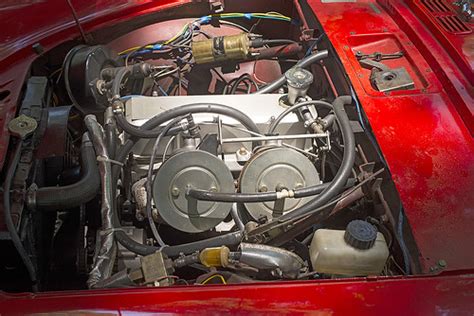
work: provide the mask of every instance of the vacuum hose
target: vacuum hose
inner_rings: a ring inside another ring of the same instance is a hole
[[[299,67],[303,68],[307,67],[316,62],[328,57],[328,53],[327,49],[322,51],[318,52],[311,55],[299,61],[295,66],[295,67]],[[260,94],[271,93],[283,86],[286,82],[286,78],[283,74],[279,79],[276,80],[264,87],[254,93],[255,94]]]

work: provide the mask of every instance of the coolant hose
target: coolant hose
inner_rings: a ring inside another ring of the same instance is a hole
[[[259,133],[258,128],[251,118],[242,112],[234,108],[225,105],[214,103],[193,103],[174,108],[163,112],[153,117],[149,120],[141,127],[137,127],[129,123],[124,116],[123,113],[117,113],[116,116],[118,125],[126,132],[131,135],[140,138],[156,138],[160,133],[161,129],[153,130],[152,129],[157,127],[166,122],[176,117],[188,114],[203,113],[212,113],[224,115],[232,118],[238,121],[246,128],[255,133]]]
[[[327,49],[322,51],[318,52],[300,60],[295,66],[295,67],[299,67],[303,68],[307,67],[316,62],[328,57],[328,53]],[[280,78],[272,82],[266,86],[255,92],[254,94],[260,94],[271,93],[283,86],[286,82],[286,78],[283,74]]]
[[[334,111],[341,130],[344,147],[343,157],[341,165],[333,180],[332,180],[327,188],[316,197],[304,205],[298,208],[293,211],[283,215],[278,219],[285,220],[300,216],[305,214],[322,206],[335,196],[341,192],[348,180],[351,174],[355,159],[355,138],[349,119],[345,110],[344,106],[352,103],[352,96],[340,96],[333,101],[333,109]]]
[[[182,254],[191,254],[206,248],[224,246],[232,246],[237,245],[242,241],[243,233],[239,231],[240,232],[232,232],[227,234],[206,239],[189,243],[178,245],[168,246],[161,248],[163,253],[170,257],[176,257]],[[128,237],[125,232],[117,229],[115,235],[118,242],[127,249],[142,256],[151,254],[161,249],[158,247],[141,244]]]
[[[32,197],[29,207],[44,211],[53,211],[69,209],[77,207],[93,199],[98,193],[100,186],[100,179],[95,152],[87,133],[84,133],[82,140],[81,150],[82,168],[82,179],[73,184],[64,186],[55,186],[38,188],[36,191],[30,191]]]

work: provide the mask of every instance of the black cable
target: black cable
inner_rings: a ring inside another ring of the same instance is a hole
[[[153,168],[157,151],[161,140],[167,133],[171,128],[174,125],[184,118],[183,116],[174,119],[167,124],[160,133],[157,138],[154,144],[151,155],[147,175],[146,189],[147,193],[146,198],[146,213],[150,227],[155,238],[159,245],[163,247],[166,245],[159,234],[156,225],[152,216],[152,206],[151,208],[152,200],[152,177],[154,168]]]
[[[246,73],[238,77],[231,85],[230,95],[231,94],[235,94],[236,91],[240,84],[246,81],[247,80],[249,81],[251,85],[247,85],[250,90],[251,86],[253,84],[258,92],[259,88],[257,84],[250,74]]]
[[[28,272],[30,279],[32,283],[32,288],[33,292],[37,292],[38,290],[36,271],[32,261],[29,256],[24,247],[14,224],[12,219],[11,212],[11,204],[10,196],[11,184],[16,169],[20,160],[23,142],[21,139],[17,144],[15,149],[13,153],[12,160],[9,167],[8,167],[4,183],[3,194],[4,212],[5,222],[12,241],[26,268]]]

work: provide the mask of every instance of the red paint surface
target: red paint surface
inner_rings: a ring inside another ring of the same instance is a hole
[[[449,270],[474,268],[474,239],[471,234],[474,223],[474,154],[472,112],[473,99],[472,84],[466,76],[467,67],[463,71],[415,14],[400,1],[379,1],[390,5],[390,15],[379,4],[372,4],[379,10],[374,10],[369,1],[340,4],[323,4],[318,1],[310,1],[342,61],[355,88],[389,166],[400,194],[420,252],[425,272],[440,259],[446,260]],[[263,313],[318,312],[322,314],[344,313],[349,314],[366,314],[370,312],[381,314],[471,314],[474,309],[473,276],[460,276],[364,281],[289,282],[246,286],[138,289],[47,294],[20,296],[0,295],[0,313],[25,313],[72,310],[107,311],[114,313],[153,311],[209,314],[216,311],[249,313],[259,311]],[[11,1],[1,4],[0,28],[1,62],[0,90],[8,89],[12,93],[0,102],[0,165],[2,165],[8,139],[5,124],[13,116],[21,88],[31,62],[35,57],[29,46],[39,41],[47,51],[64,41],[80,35],[64,0],[31,1],[31,5],[9,9],[3,8]],[[386,50],[400,47],[408,53],[405,58],[390,62],[392,66],[405,66],[415,80],[415,90],[406,92],[378,93],[367,84],[368,70],[361,69],[353,54],[354,49],[371,49]],[[86,32],[132,19],[137,16],[161,10],[179,1],[78,1],[72,1],[83,22]],[[472,63],[472,56],[467,59]]]
[[[469,130],[472,119],[461,110],[473,106],[472,85],[438,42],[427,32],[426,28],[401,1],[383,1],[390,9],[391,15],[373,1],[361,1],[357,3],[335,4],[324,4],[319,1],[309,1],[324,27],[327,34],[337,51],[367,115],[377,140],[387,161],[401,198],[418,247],[421,253],[421,261],[426,272],[441,259],[447,260],[448,269],[456,270],[474,267],[474,239],[471,234],[474,223],[474,142]],[[415,89],[410,91],[398,91],[385,94],[371,89],[368,78],[370,71],[361,68],[354,55],[354,50],[361,50],[365,53],[380,51],[387,53],[402,50],[406,52],[405,58],[385,62],[392,67],[404,66],[415,80]],[[405,34],[408,24],[410,28]]]
[[[19,314],[63,312],[82,312],[98,314],[109,313],[113,315],[123,314],[172,313],[207,315],[248,314],[292,314],[337,315],[471,315],[474,308],[474,276],[399,279],[360,281],[353,280],[345,281],[330,280],[323,282],[289,282],[273,284],[269,283],[248,285],[206,286],[163,288],[68,292],[33,295],[0,295],[0,312],[7,314]]]

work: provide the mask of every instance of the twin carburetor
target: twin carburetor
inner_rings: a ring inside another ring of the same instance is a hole
[[[278,131],[270,135],[249,135],[238,122],[228,117],[209,114],[199,114],[193,115],[195,121],[200,127],[199,139],[168,137],[157,150],[160,155],[165,157],[156,174],[153,185],[153,197],[156,210],[156,218],[183,232],[194,233],[206,231],[214,228],[228,217],[233,203],[210,201],[199,201],[187,196],[186,192],[189,188],[224,193],[252,193],[289,190],[312,186],[320,183],[319,174],[311,159],[313,154],[306,151],[316,145],[315,139],[308,136],[307,118],[313,121],[317,118],[317,112],[311,105],[296,114],[290,113],[278,124]],[[161,112],[184,104],[197,103],[219,103],[237,109],[250,116],[261,131],[267,131],[275,117],[283,112],[299,100],[307,100],[306,92],[313,79],[311,73],[301,68],[295,68],[286,73],[288,94],[219,95],[205,96],[205,100],[200,96],[131,97],[125,104],[126,118],[135,125],[141,125],[149,118]],[[269,202],[245,203],[245,207],[252,219],[259,222],[276,218],[304,204],[309,198],[281,199]],[[137,161],[144,160],[150,155],[152,141],[143,139],[135,145],[134,152],[137,156]],[[145,166],[140,166],[135,170],[139,179],[144,170]],[[134,186],[137,195],[141,186]],[[329,132],[325,132],[327,136],[323,141],[329,139]]]

